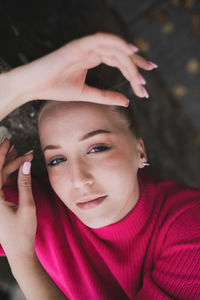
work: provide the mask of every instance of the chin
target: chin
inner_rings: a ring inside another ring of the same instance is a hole
[[[91,222],[87,221],[89,220],[85,221],[80,218],[79,218],[86,226],[93,229],[97,229],[103,227],[113,224],[113,223],[115,223],[110,220],[109,221],[107,220],[108,221],[104,220],[99,220],[98,222],[96,221],[92,222],[91,220]]]

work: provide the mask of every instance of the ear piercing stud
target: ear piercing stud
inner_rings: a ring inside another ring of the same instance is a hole
[[[142,163],[144,167],[146,166],[150,166],[150,164],[146,162],[144,162]]]

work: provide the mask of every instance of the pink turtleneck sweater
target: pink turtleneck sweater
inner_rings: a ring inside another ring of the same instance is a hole
[[[38,222],[35,245],[38,258],[45,269],[51,277],[70,300],[119,300],[132,299],[136,300],[179,299],[200,299],[200,190],[190,188],[172,181],[162,181],[155,177],[151,177],[139,170],[138,176],[140,188],[140,198],[134,209],[122,220],[114,224],[97,229],[92,229],[83,224],[63,203],[53,191],[47,179],[38,181],[33,179],[33,192],[36,205]],[[16,182],[11,177],[3,188],[8,201],[18,203],[17,188]],[[5,255],[4,250],[0,246],[0,255]]]

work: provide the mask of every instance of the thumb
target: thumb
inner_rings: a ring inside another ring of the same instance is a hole
[[[107,105],[126,106],[127,108],[129,101],[123,94],[122,94],[118,92],[107,90],[103,90],[93,87],[89,86],[85,84],[84,88],[80,97],[80,101],[88,101],[102,104]]]
[[[30,206],[34,204],[33,194],[32,194],[31,175],[31,163],[30,161],[26,161],[20,166],[18,174],[18,182],[19,200],[19,208],[21,207]]]

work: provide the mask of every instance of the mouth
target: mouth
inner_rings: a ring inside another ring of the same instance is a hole
[[[77,203],[77,206],[82,209],[89,209],[95,207],[99,205],[106,199],[107,195],[103,196],[102,196],[88,201],[82,202]]]

